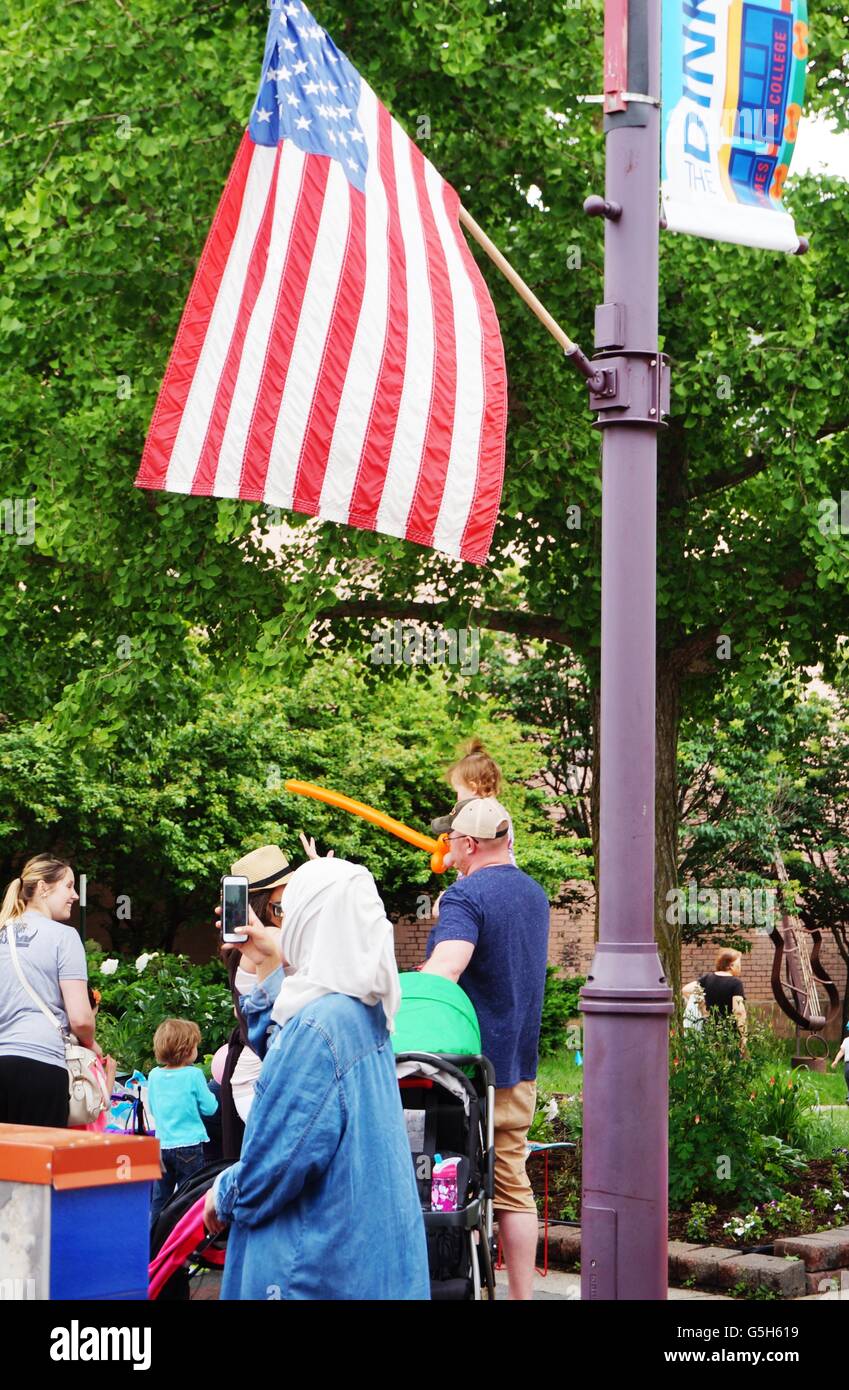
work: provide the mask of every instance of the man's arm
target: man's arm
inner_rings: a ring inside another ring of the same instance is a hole
[[[467,968],[475,948],[473,943],[461,940],[447,940],[437,944],[428,960],[422,967],[422,973],[433,973],[447,978],[456,983]]]

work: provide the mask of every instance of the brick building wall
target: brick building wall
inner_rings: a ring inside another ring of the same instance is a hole
[[[574,907],[553,907],[550,914],[549,961],[567,974],[588,974],[594,951],[594,913],[591,895],[587,893],[584,901]],[[748,1003],[770,1018],[777,1030],[791,1035],[794,1026],[778,1008],[772,996],[771,979],[774,949],[767,935],[753,931],[747,933],[752,948],[743,958],[742,978]],[[432,925],[431,921],[405,918],[395,923],[395,948],[399,969],[403,971],[417,968],[424,959],[427,938]],[[682,952],[682,976],[684,983],[714,968],[717,945],[695,946],[687,945]],[[846,978],[846,969],[832,936],[828,935],[823,941],[821,958],[842,999]],[[826,1037],[835,1039],[841,1036],[841,1021],[839,1015],[827,1028]]]
[[[549,961],[567,975],[587,975],[594,953],[594,898],[591,890],[584,886],[582,900],[573,906],[550,908]],[[749,935],[752,950],[743,957],[742,977],[748,1002],[770,1017],[777,1030],[791,1035],[794,1027],[774,1003],[770,983],[774,951],[768,936],[752,931]],[[396,957],[400,971],[416,969],[424,960],[427,939],[433,923],[430,919],[403,918],[394,923]],[[207,922],[179,928],[173,950],[186,953],[194,962],[206,962],[214,955],[218,938]],[[108,951],[125,949],[120,932],[121,925],[106,908],[89,911],[88,936]],[[713,968],[717,945],[685,946],[682,955],[682,975],[685,982]],[[830,933],[823,941],[822,959],[842,998],[846,979],[846,969]],[[827,1027],[826,1036],[832,1040],[841,1036],[841,1021],[839,1016]],[[103,901],[102,891],[95,900]]]
[[[395,951],[398,968],[401,972],[415,970],[424,961],[427,939],[433,923],[429,918],[421,920],[414,918],[402,918],[394,923],[395,933]]]

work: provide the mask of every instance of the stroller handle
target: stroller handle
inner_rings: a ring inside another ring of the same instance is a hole
[[[490,1060],[482,1054],[464,1054],[434,1053],[414,1051],[406,1051],[395,1055],[397,1060],[412,1060],[438,1066],[468,1083],[468,1078],[461,1069],[465,1066],[476,1066],[482,1073],[485,1089],[495,1088],[495,1075],[494,1068]]]

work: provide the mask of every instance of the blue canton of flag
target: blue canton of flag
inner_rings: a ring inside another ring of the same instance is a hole
[[[364,193],[368,158],[367,143],[357,117],[361,88],[360,75],[300,0],[271,0],[271,16],[257,100],[249,122],[250,137],[255,143],[273,147],[283,140],[289,140],[306,153],[328,156],[339,162],[351,184]]]

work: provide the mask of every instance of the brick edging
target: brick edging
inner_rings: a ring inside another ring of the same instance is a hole
[[[671,1240],[668,1245],[668,1276],[670,1286],[678,1287],[690,1280],[703,1287],[728,1289],[738,1284],[769,1287],[787,1299],[849,1287],[849,1225],[803,1236],[775,1238],[772,1255],[745,1254],[739,1249],[692,1244]],[[581,1235],[579,1227],[555,1225],[548,1228],[548,1258],[552,1265],[572,1265],[580,1261]],[[538,1259],[544,1255],[544,1224],[540,1221]]]

